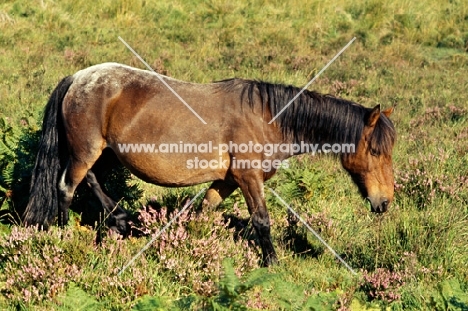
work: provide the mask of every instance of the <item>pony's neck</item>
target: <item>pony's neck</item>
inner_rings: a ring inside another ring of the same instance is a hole
[[[365,118],[370,109],[349,101],[309,91],[304,91],[296,100],[279,115],[276,121],[282,131],[285,140],[298,144],[304,143],[311,144],[353,144],[357,145],[361,138],[364,125]],[[273,116],[283,109],[284,105],[300,91],[300,89],[288,86],[276,85],[269,85],[262,88],[261,93],[268,93],[268,105]]]
[[[219,87],[229,92],[235,92],[240,91],[240,104],[247,104],[252,108],[259,107],[263,109],[268,109],[272,117],[279,116],[274,120],[283,133],[283,141],[298,144],[353,144],[357,145],[361,138],[366,116],[371,110],[353,102],[306,90],[299,95],[292,104],[279,114],[286,104],[300,92],[300,88],[288,85],[275,84],[259,81],[236,79],[231,79],[218,82]]]

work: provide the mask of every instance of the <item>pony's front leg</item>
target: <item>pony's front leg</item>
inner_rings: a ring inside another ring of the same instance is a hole
[[[272,243],[270,229],[270,220],[265,201],[263,186],[263,172],[249,171],[241,173],[238,182],[247,203],[253,226],[257,234],[262,251],[263,259],[263,266],[269,266],[278,262],[277,256]]]

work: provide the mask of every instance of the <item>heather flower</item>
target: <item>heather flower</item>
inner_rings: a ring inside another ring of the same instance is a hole
[[[10,300],[18,302],[32,303],[47,300],[56,296],[66,288],[67,283],[71,280],[75,279],[81,275],[81,270],[74,264],[67,263],[63,249],[55,244],[61,238],[61,234],[59,230],[51,230],[47,232],[39,231],[35,228],[31,228],[13,227],[11,232],[4,239],[0,240],[0,260],[4,262],[3,273],[0,277],[0,281],[4,281],[8,285],[0,291]]]
[[[467,189],[467,177],[461,172],[462,175],[455,178],[444,172],[450,155],[444,150],[439,148],[437,154],[430,153],[428,154],[419,154],[419,158],[410,158],[407,164],[400,169],[395,169],[395,190],[397,195],[406,195],[414,199],[418,206],[425,207],[433,203],[436,197],[445,196],[451,197],[457,200],[462,200],[461,194]]]
[[[363,271],[363,278],[360,285],[361,289],[367,294],[370,300],[374,300],[375,299],[390,303],[401,299],[401,295],[398,290],[405,284],[406,277],[404,273],[397,271],[392,271],[382,268],[377,268],[374,272],[369,272],[366,270]]]
[[[216,283],[222,270],[222,260],[226,257],[240,258],[236,262],[236,273],[240,275],[258,266],[258,255],[246,240],[234,240],[234,228],[230,228],[221,213],[217,212],[213,214],[202,213],[198,215],[189,209],[183,213],[154,241],[153,250],[162,269],[172,274],[175,281],[185,283],[191,286],[197,294],[212,295],[217,291]],[[166,207],[155,209],[150,205],[142,207],[139,213],[140,224],[134,224],[134,227],[150,236],[157,234],[180,210],[176,209],[169,214]],[[241,212],[236,208],[237,212]]]

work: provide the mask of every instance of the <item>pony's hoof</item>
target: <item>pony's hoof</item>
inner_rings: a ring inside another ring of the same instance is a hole
[[[128,216],[126,213],[122,213],[115,216],[111,216],[109,219],[108,224],[109,229],[125,237],[128,236],[130,225],[129,227],[127,220]]]
[[[263,260],[263,266],[266,267],[273,266],[279,264],[279,262],[277,258],[276,254],[268,256],[266,256]]]

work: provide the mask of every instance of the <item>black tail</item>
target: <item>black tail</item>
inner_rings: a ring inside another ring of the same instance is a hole
[[[29,201],[23,216],[25,225],[39,225],[46,229],[58,212],[58,187],[59,177],[64,168],[68,156],[62,119],[62,102],[70,86],[73,82],[73,76],[68,76],[59,83],[52,94],[45,109],[41,139],[35,165],[32,174]]]

